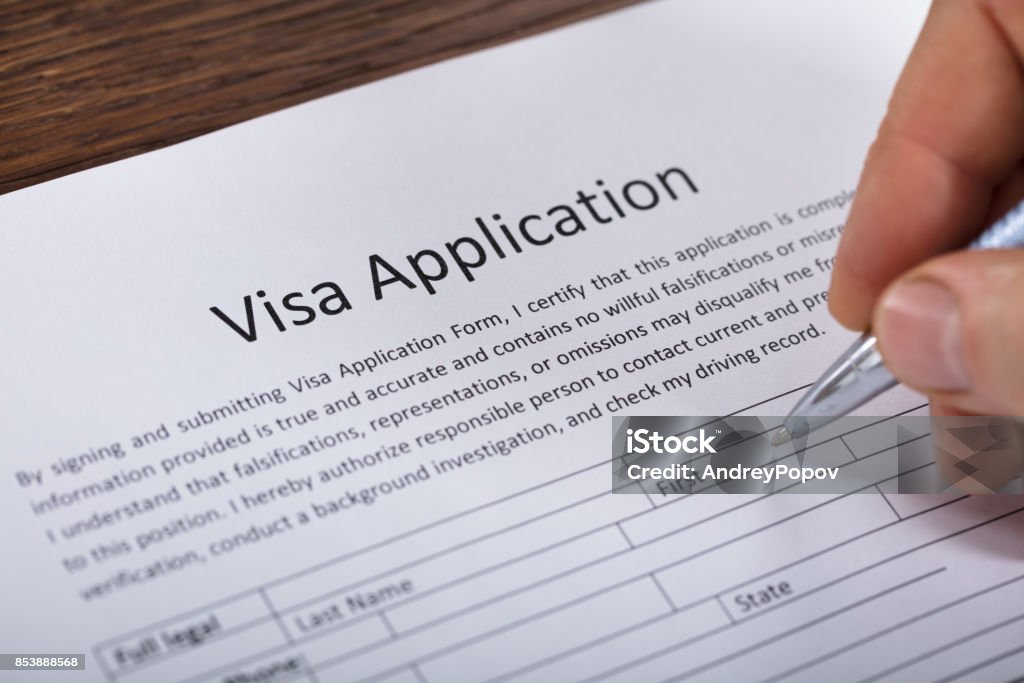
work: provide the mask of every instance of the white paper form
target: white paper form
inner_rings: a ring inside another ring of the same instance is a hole
[[[653,3],[308,103],[180,145],[0,197],[0,268],[4,329],[1,342],[3,652],[85,652],[86,672],[33,672],[39,681],[319,681],[1008,680],[1024,671],[1024,530],[1015,498],[874,495],[694,496],[620,495],[610,493],[610,415],[780,415],[850,339],[826,314],[827,272],[865,151],[926,10],[926,2],[705,1]],[[843,466],[893,454],[868,451],[854,434],[832,440],[830,456]],[[878,416],[922,409],[920,397],[896,390],[867,411]]]

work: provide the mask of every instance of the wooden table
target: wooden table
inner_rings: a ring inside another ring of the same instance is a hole
[[[284,107],[442,59],[546,30],[638,1],[634,0],[221,0],[0,0],[0,193],[171,144]]]

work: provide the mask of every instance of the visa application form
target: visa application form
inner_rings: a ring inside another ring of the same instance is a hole
[[[1009,497],[900,496],[879,481],[871,493],[774,495],[621,495],[610,490],[612,415],[784,415],[809,381],[853,338],[830,320],[825,295],[834,254],[863,157],[927,9],[923,0],[658,1],[327,97],[194,140],[0,197],[0,285],[4,294],[0,351],[2,648],[7,653],[85,653],[85,671],[31,673],[38,681],[430,681],[1007,681],[1024,672],[1024,504]],[[867,410],[877,416],[924,412],[922,397],[896,390]],[[851,432],[833,440],[840,465],[883,456]],[[0,680],[26,680],[26,672],[4,671]]]

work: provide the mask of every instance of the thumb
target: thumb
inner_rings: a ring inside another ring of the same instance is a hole
[[[1024,416],[1024,250],[960,251],[928,261],[898,280],[885,291],[874,313],[873,327],[882,355],[893,374],[904,383],[928,395],[930,399],[962,414]]]

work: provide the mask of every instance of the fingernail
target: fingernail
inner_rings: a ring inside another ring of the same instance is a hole
[[[890,369],[904,382],[918,389],[951,392],[964,391],[969,387],[969,381],[964,360],[961,331],[961,320],[956,300],[948,289],[934,281],[917,280],[895,286],[884,297],[880,305],[876,328],[885,360]]]

